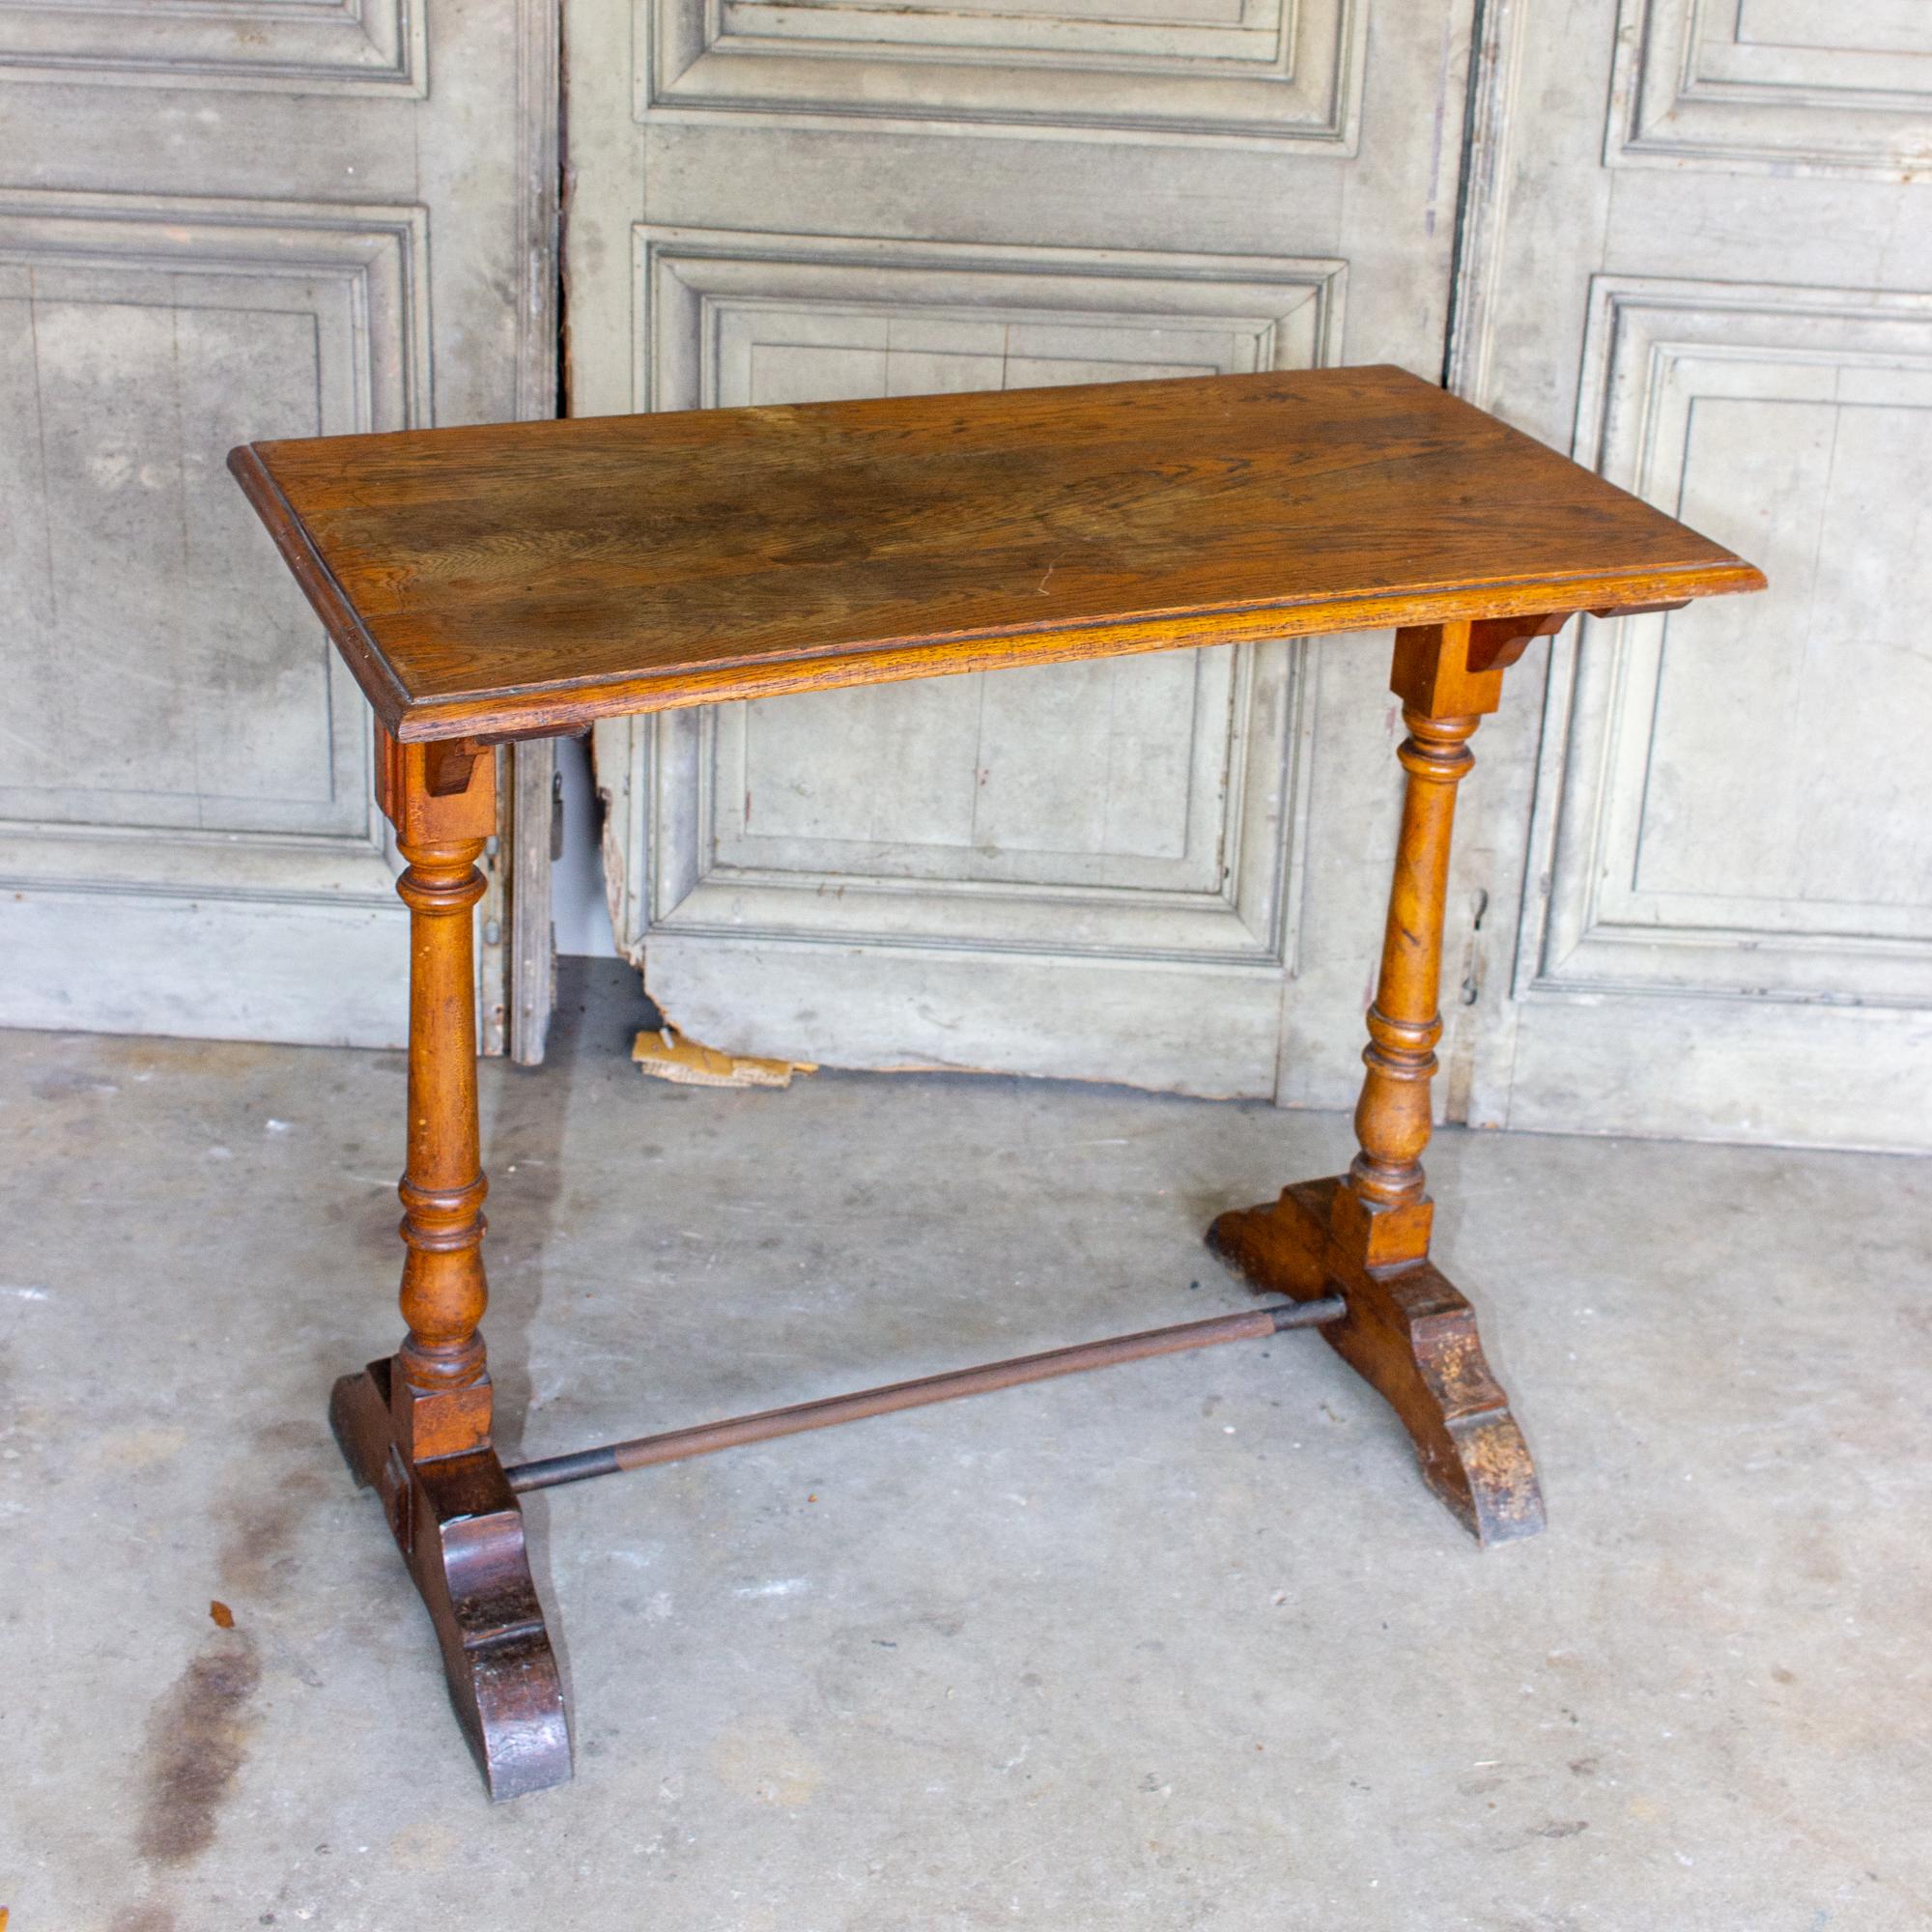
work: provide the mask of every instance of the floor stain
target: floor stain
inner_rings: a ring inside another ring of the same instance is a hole
[[[228,1042],[150,1036],[116,1039],[99,1058],[137,1079],[177,1073],[202,1083],[211,1081],[225,1086],[274,1064],[273,1048],[254,1042]]]
[[[711,1768],[723,1786],[736,1796],[789,1810],[810,1804],[822,1780],[822,1771],[794,1736],[775,1726],[745,1724],[732,1727],[717,1740],[709,1753]]]
[[[77,1068],[63,1068],[35,1079],[29,1091],[39,1099],[53,1101],[83,1095],[115,1095],[122,1090],[117,1084]]]
[[[447,1824],[428,1820],[415,1822],[395,1833],[389,1844],[389,1861],[397,1869],[434,1874],[445,1870],[462,1851],[462,1840]]]
[[[278,1474],[262,1474],[260,1484],[220,1506],[229,1527],[217,1561],[222,1585],[239,1601],[271,1594],[275,1571],[289,1556],[305,1519],[330,1488],[327,1469],[319,1460],[308,1465],[298,1465]],[[265,1467],[259,1460],[250,1466],[259,1472]]]
[[[214,1633],[150,1712],[141,1768],[145,1794],[136,1845],[144,1859],[162,1865],[182,1865],[206,1851],[215,1838],[220,1808],[246,1755],[252,1724],[246,1708],[260,1685],[261,1665],[254,1639],[243,1630]]]
[[[288,1417],[262,1423],[252,1428],[249,1435],[257,1449],[265,1453],[286,1453],[298,1458],[307,1458],[331,1447],[329,1433],[323,1415],[322,1404],[317,1404],[314,1415]]]
[[[132,1907],[115,1918],[109,1932],[177,1932],[177,1919],[171,1908],[156,1903],[144,1903]]]
[[[103,1433],[86,1445],[82,1452],[82,1463],[91,1470],[108,1474],[128,1474],[158,1465],[175,1458],[188,1441],[186,1431],[179,1426],[129,1427]]]

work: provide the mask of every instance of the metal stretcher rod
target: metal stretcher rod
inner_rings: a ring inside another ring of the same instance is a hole
[[[1330,1295],[1107,1339],[613,1443],[516,1465],[504,1471],[511,1489],[520,1492],[593,1478],[855,1420],[1162,1354],[1180,1352],[1236,1341],[1265,1338],[1286,1329],[1322,1325],[1343,1319],[1347,1305],[1340,1295]]]

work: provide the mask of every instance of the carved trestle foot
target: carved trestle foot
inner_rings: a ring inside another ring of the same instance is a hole
[[[571,1757],[560,1679],[529,1568],[520,1508],[490,1447],[411,1463],[400,1440],[387,1359],[335,1382],[329,1421],[357,1483],[376,1489],[393,1535],[428,1609],[441,1649],[451,1700],[493,1799],[505,1799],[568,1781]]]
[[[1527,1446],[1483,1353],[1472,1308],[1428,1260],[1433,1211],[1420,1157],[1432,1134],[1430,1093],[1441,1030],[1438,991],[1455,795],[1474,761],[1467,743],[1500,701],[1503,672],[1534,637],[1552,634],[1564,617],[1556,613],[1407,627],[1398,630],[1390,679],[1409,733],[1397,751],[1406,781],[1379,973],[1366,1019],[1365,1075],[1353,1121],[1359,1148],[1347,1176],[1290,1185],[1275,1203],[1222,1214],[1208,1233],[1209,1244],[1259,1290],[1306,1300],[1339,1293],[1348,1316],[1321,1329],[1333,1348],[1394,1406],[1415,1444],[1426,1480],[1484,1546],[1532,1535],[1545,1524],[1541,1493]]]
[[[1489,1369],[1470,1304],[1426,1258],[1377,1265],[1369,1258],[1381,1228],[1337,1177],[1291,1185],[1275,1203],[1221,1214],[1207,1236],[1212,1249],[1259,1292],[1289,1294],[1302,1301],[1340,1293],[1349,1307],[1345,1321],[1322,1326],[1324,1338],[1395,1409],[1414,1442],[1425,1480],[1483,1546],[1531,1536],[1544,1527],[1544,1508],[1534,1465],[1504,1391]]]

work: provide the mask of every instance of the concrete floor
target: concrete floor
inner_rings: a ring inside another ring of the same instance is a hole
[[[1865,1932],[1932,1925],[1932,1455],[1923,1422],[1932,1308],[1932,1166],[1904,1159],[1447,1134],[1432,1155],[1440,1260],[1471,1295],[1543,1468],[1551,1526],[1541,1540],[1481,1555],[1421,1486],[1395,1423],[1313,1336],[1291,1336],[881,1420],[531,1499],[535,1553],[573,1699],[579,1775],[571,1787],[492,1809],[450,1720],[430,1635],[368,1498],[351,1489],[322,1422],[329,1378],[392,1344],[402,1063],[391,1055],[14,1034],[0,1043],[0,1898],[14,1932],[529,1927],[666,1932]],[[1349,1146],[1343,1119],[1000,1080],[819,1076],[777,1095],[651,1086],[622,1059],[627,1014],[593,1002],[544,1071],[485,1067],[495,1366],[511,1449],[534,1453],[1243,1304],[1197,1238],[1213,1212],[1338,1165]]]

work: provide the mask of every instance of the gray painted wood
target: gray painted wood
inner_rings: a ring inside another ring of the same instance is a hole
[[[644,6],[633,71],[628,4],[570,0],[572,65],[569,279],[574,410],[587,413],[1009,386],[1385,358],[1436,375],[1447,311],[1468,8],[1427,0],[1230,10],[1177,2],[1118,9],[1049,0],[1019,10]],[[671,1019],[713,1046],[840,1064],[960,1065],[1336,1103],[1357,1083],[1362,984],[1376,949],[1397,776],[1386,725],[1386,637],[966,677],[891,689],[786,697],[602,727],[596,746],[617,939]],[[1311,857],[1310,824],[1342,823],[1366,795],[1375,837]]]
[[[1556,20],[1518,0],[1492,4],[1455,368],[1462,391],[1753,557],[1773,580],[1766,596],[1612,624],[1586,622],[1552,654],[1538,740],[1519,714],[1494,736],[1504,782],[1471,798],[1482,874],[1493,910],[1481,974],[1470,1117],[1512,1125],[1854,1145],[1932,1147],[1932,819],[1925,813],[1915,725],[1932,700],[1932,671],[1918,635],[1932,579],[1921,508],[1932,486],[1932,204],[1918,164],[1932,136],[1932,19],[1922,7],[1838,9],[1765,0],[1720,9],[1676,0],[1588,0]]]
[[[509,1055],[522,1065],[542,1063],[555,999],[556,940],[553,920],[552,873],[554,846],[555,762],[551,741],[539,740],[509,747],[513,779],[511,828],[514,855],[509,909],[511,949]]]
[[[367,711],[224,471],[227,447],[244,440],[550,413],[554,397],[554,31],[547,7],[437,12],[383,0],[358,9],[256,8],[245,30],[190,10],[0,5],[0,597],[10,613],[0,648],[8,697],[0,752],[0,1023],[391,1045],[403,1037],[406,915],[393,895],[394,858],[371,801]],[[480,917],[484,1044],[499,1046],[505,1023],[501,851]]]

